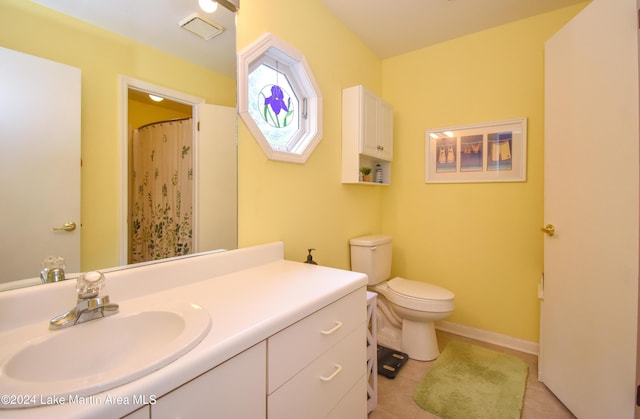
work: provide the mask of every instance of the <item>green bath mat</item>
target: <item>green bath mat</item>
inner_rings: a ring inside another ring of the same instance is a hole
[[[445,419],[517,419],[521,417],[528,368],[526,364],[518,358],[463,342],[451,341],[445,348],[426,375],[416,390],[413,398],[420,407]]]

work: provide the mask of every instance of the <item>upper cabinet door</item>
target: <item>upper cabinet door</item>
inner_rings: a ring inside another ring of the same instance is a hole
[[[361,105],[359,118],[361,122],[361,132],[359,152],[374,158],[391,161],[393,154],[393,107],[379,97],[362,86],[357,86],[360,92],[360,101]]]
[[[361,100],[362,108],[360,116],[362,123],[362,135],[360,139],[360,153],[375,157],[378,153],[378,127],[379,123],[378,112],[379,100],[377,96],[365,89],[362,89],[362,93]]]

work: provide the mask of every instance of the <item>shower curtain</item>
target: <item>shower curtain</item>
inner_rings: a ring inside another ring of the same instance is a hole
[[[192,251],[193,178],[192,138],[192,119],[184,119],[158,122],[144,126],[134,130],[132,151],[133,169],[133,187],[130,222],[130,263],[135,263],[188,254]]]

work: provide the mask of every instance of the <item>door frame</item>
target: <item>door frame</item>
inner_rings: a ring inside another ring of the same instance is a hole
[[[132,89],[159,96],[188,105],[192,107],[193,133],[193,172],[194,180],[193,185],[194,189],[193,200],[193,216],[194,252],[198,252],[197,246],[198,198],[196,193],[198,182],[197,176],[198,152],[197,142],[198,128],[198,106],[205,103],[205,99],[133,78],[119,75],[119,136],[120,158],[120,213],[118,221],[119,231],[119,259],[120,265],[128,265],[129,203],[129,191],[128,172],[129,150],[128,144],[129,138],[128,115],[128,90]]]

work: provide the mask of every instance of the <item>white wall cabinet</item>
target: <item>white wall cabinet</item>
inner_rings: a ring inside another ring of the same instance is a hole
[[[376,183],[375,172],[376,164],[381,164],[383,172],[383,184],[390,184],[390,178],[391,162],[393,158],[393,109],[391,105],[361,85],[343,89],[342,104],[342,183]],[[359,168],[366,167],[371,168],[371,182],[363,182],[360,178]]]

